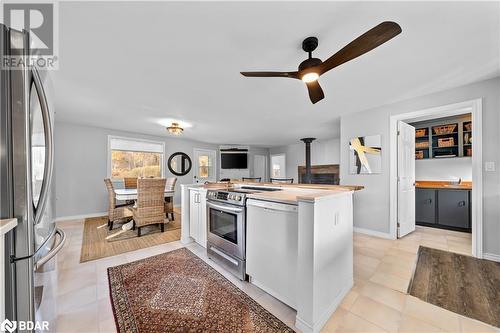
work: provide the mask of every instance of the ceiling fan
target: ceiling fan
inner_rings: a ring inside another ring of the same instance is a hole
[[[298,67],[298,71],[282,72],[263,71],[257,72],[241,72],[242,75],[248,77],[278,77],[298,79],[302,80],[306,84],[312,104],[314,104],[323,99],[324,95],[323,91],[317,80],[322,75],[332,69],[344,63],[364,54],[386,42],[401,33],[401,27],[395,22],[386,21],[381,23],[375,27],[361,35],[325,61],[312,57],[312,53],[318,45],[318,39],[315,37],[309,37],[304,40],[302,44],[302,49],[309,54],[309,58],[302,62]]]

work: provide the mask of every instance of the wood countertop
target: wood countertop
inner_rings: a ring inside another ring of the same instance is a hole
[[[281,191],[262,192],[249,194],[248,193],[247,198],[251,199],[255,199],[291,204],[296,204],[300,201],[309,201],[313,202],[318,200],[324,197],[341,194],[348,192],[352,192],[353,190],[346,189],[328,190],[320,190],[314,191],[310,189],[285,189]]]
[[[282,184],[270,183],[250,182],[234,181],[229,183],[210,183],[199,187],[201,188],[215,190],[230,190],[234,187],[243,185],[250,186],[258,186],[280,188],[283,190],[279,191],[264,191],[257,193],[251,193],[247,194],[247,198],[291,204],[297,204],[299,200],[304,201],[309,201],[313,202],[325,197],[360,190],[364,188],[363,186],[321,185],[323,184]]]
[[[0,222],[0,236],[4,235],[5,234],[17,226],[17,222],[18,223],[16,218],[12,218],[8,219],[1,219]]]
[[[364,186],[354,185],[335,185],[313,184],[286,184],[263,182],[252,182],[234,181],[229,182],[231,183],[224,182],[212,183],[201,186],[207,189],[227,189],[235,185],[261,186],[268,186],[284,188],[289,189],[315,189],[319,190],[348,191],[356,191],[364,189]]]
[[[432,189],[442,189],[463,190],[472,190],[472,182],[470,181],[464,181],[459,184],[447,181],[416,181],[415,186],[417,187],[415,188]]]

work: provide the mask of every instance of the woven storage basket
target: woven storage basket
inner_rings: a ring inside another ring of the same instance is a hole
[[[453,137],[448,137],[450,138],[442,138],[438,139],[438,147],[447,147],[454,146],[455,142]]]
[[[429,142],[427,141],[424,141],[420,142],[416,142],[415,145],[416,148],[428,148],[429,146]]]
[[[415,154],[415,159],[423,159],[424,155],[424,152],[422,151],[416,151]]]
[[[464,124],[464,129],[467,131],[472,131],[472,123],[468,123]]]
[[[444,134],[448,134],[453,133],[455,129],[457,126],[457,124],[452,124],[448,125],[445,125],[433,127],[433,130],[435,134],[439,135]]]
[[[424,137],[426,135],[427,129],[425,128],[421,128],[423,129],[417,129],[415,133],[416,138]]]

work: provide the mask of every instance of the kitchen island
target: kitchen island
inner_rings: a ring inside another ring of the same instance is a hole
[[[246,228],[246,264],[249,281],[293,308],[297,310],[296,327],[303,332],[319,332],[353,285],[353,194],[359,187],[300,185],[285,185],[237,182],[230,185],[225,184],[195,185],[182,185],[182,240],[185,244],[194,238],[198,243],[206,245],[206,240],[199,241],[199,234],[194,237],[190,229],[190,216],[193,191],[209,191],[215,188],[228,190],[251,186],[255,188],[264,187],[272,187],[274,191],[265,191],[246,194],[247,201]]]

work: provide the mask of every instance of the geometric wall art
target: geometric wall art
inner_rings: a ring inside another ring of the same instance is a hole
[[[373,136],[368,136],[352,138],[349,143],[349,161],[350,174],[377,174],[381,173],[382,158],[381,157],[381,135],[371,135]]]

